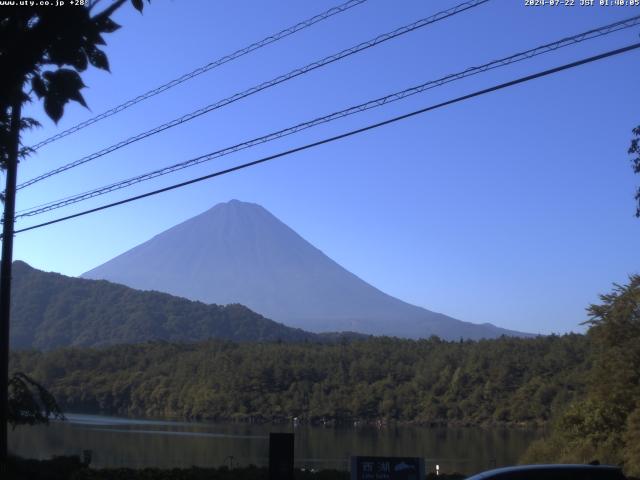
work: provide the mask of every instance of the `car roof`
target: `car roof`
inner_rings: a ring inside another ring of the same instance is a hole
[[[506,477],[511,475],[518,476],[518,474],[549,472],[563,473],[576,472],[588,473],[597,475],[598,473],[603,474],[617,474],[620,478],[624,478],[620,468],[615,466],[605,465],[565,464],[537,464],[533,465],[524,465],[500,468],[482,472],[467,478],[467,480],[476,480],[487,479],[495,477]]]

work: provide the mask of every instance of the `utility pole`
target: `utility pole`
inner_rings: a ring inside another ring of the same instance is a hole
[[[21,95],[17,94],[14,98],[11,108],[10,139],[11,144],[8,152],[6,168],[6,183],[4,205],[2,247],[0,266],[0,414],[0,461],[2,468],[6,468],[8,456],[8,412],[9,350],[11,286],[14,225],[16,189],[18,160],[20,140],[21,108]]]

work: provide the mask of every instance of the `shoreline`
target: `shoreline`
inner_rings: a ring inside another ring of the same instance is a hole
[[[375,428],[382,429],[386,428],[407,427],[442,429],[507,429],[528,430],[544,430],[550,425],[550,421],[522,422],[499,422],[474,424],[469,422],[443,422],[407,421],[388,419],[326,419],[322,420],[316,419],[304,419],[304,417],[272,417],[271,419],[255,416],[240,417],[212,418],[205,417],[195,418],[172,416],[159,417],[139,415],[129,415],[121,413],[116,413],[88,411],[68,411],[64,415],[75,416],[82,416],[103,417],[118,421],[149,423],[150,422],[160,423],[205,424],[229,424],[233,425],[280,426],[290,424],[293,428],[301,426],[317,428],[321,427],[328,428]]]
[[[88,464],[82,462],[78,456],[61,456],[46,460],[34,460],[15,456],[11,456],[9,460],[6,478],[10,480],[28,478],[32,480],[57,480],[63,478],[72,478],[76,480],[118,480],[122,479],[141,480],[157,479],[162,480],[265,480],[268,475],[268,468],[251,465],[247,467],[231,468],[224,466],[209,468],[202,468],[198,467],[165,469],[157,468],[93,468]],[[347,480],[351,479],[349,471],[331,469],[313,470],[294,468],[295,478],[299,480]],[[441,473],[438,477],[434,472],[430,472],[425,475],[426,480],[463,480],[467,475],[459,473]]]

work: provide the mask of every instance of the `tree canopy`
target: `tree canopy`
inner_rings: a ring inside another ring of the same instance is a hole
[[[13,353],[13,367],[39,378],[68,411],[136,416],[218,420],[281,421],[296,417],[307,422],[409,422],[438,425],[494,425],[545,424],[583,392],[588,363],[588,339],[580,334],[523,339],[507,337],[482,341],[448,342],[435,338],[416,341],[380,337],[332,344],[310,342],[294,343],[234,343],[220,340],[194,344],[154,343],[115,346],[97,349],[69,348],[45,352],[25,351]]]
[[[559,461],[584,463],[596,459],[604,463],[623,464],[628,475],[640,476],[640,289],[640,275],[633,275],[627,285],[615,285],[611,293],[601,296],[601,303],[588,307],[590,318],[588,336],[591,346],[592,367],[587,378],[585,396],[575,400],[559,418],[550,437],[532,446],[527,459],[533,461]]]
[[[0,117],[0,169],[6,170],[6,187],[0,198],[4,204],[2,254],[0,288],[0,322],[2,333],[0,349],[0,461],[5,462],[7,457],[6,423],[41,423],[60,413],[52,396],[31,377],[20,373],[8,378],[11,268],[14,228],[15,198],[18,160],[28,155],[31,150],[21,142],[21,131],[40,125],[36,119],[22,117],[22,106],[36,97],[42,101],[46,114],[57,123],[63,115],[65,105],[72,100],[86,106],[81,90],[85,87],[80,75],[90,64],[100,69],[109,70],[107,55],[99,47],[106,44],[103,35],[114,32],[120,26],[110,18],[127,0],[117,0],[98,13],[94,10],[101,0],[88,0],[63,8],[48,2],[21,2],[0,8]],[[132,5],[141,12],[143,8],[142,0],[131,0]]]
[[[630,146],[628,152],[632,157],[632,162],[634,171],[636,174],[640,174],[640,125],[635,127],[632,132],[634,137],[632,138]],[[636,212],[636,216],[640,218],[640,188],[639,186],[635,196],[637,203]]]
[[[32,5],[6,6],[0,9],[0,105],[0,167],[5,169],[10,153],[13,140],[10,124],[12,114],[20,111],[19,107],[35,98],[42,100],[45,113],[57,123],[63,115],[65,105],[71,100],[86,106],[81,90],[86,86],[79,75],[91,65],[102,70],[110,70],[107,56],[101,48],[106,43],[103,35],[115,32],[120,26],[110,18],[127,0],[118,0],[100,12],[94,12],[101,0],[87,1],[83,5],[61,8],[36,2]],[[20,131],[39,125],[37,120],[30,118],[20,118]],[[134,7],[142,12],[143,0],[130,0]],[[21,156],[25,156],[30,150],[22,145]]]
[[[9,382],[9,410],[8,421],[14,428],[18,425],[48,424],[50,418],[64,420],[65,418],[55,398],[41,385],[32,378],[25,374],[20,372],[16,372],[12,376]]]
[[[13,349],[36,348],[46,350],[63,346],[102,346],[121,343],[137,343],[152,340],[179,341],[200,341],[213,338],[241,341],[291,341],[316,340],[337,341],[340,337],[329,338],[277,323],[239,304],[210,305],[154,291],[141,291],[110,282],[69,277],[32,268],[23,262],[16,261],[13,268],[11,345]]]

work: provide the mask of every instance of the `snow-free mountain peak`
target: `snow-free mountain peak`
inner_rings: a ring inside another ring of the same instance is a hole
[[[202,302],[219,304],[240,303],[269,318],[292,326],[316,332],[331,331],[352,331],[369,334],[417,338],[437,335],[447,339],[472,338],[488,338],[504,335],[521,335],[489,324],[478,325],[462,321],[412,305],[385,294],[342,267],[304,239],[260,205],[233,200],[220,204],[159,234],[147,241],[84,274],[84,278],[103,279],[144,290],[156,290]]]

